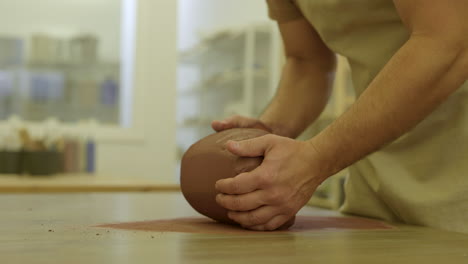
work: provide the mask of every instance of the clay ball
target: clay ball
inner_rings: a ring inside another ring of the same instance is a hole
[[[240,157],[233,154],[226,149],[226,143],[230,140],[238,141],[260,137],[269,133],[259,129],[253,129],[235,128],[216,133],[208,136],[195,143],[187,150],[182,159],[181,168],[181,189],[185,198],[192,207],[199,213],[217,221],[224,223],[238,225],[237,223],[228,218],[226,209],[217,204],[215,198],[218,193],[215,188],[215,184],[218,180],[233,177],[241,173],[251,171],[257,167],[262,163],[263,157]],[[279,229],[284,229],[290,227],[294,222],[293,218],[285,224]]]

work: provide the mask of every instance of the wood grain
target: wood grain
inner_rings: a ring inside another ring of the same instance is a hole
[[[376,263],[468,263],[468,235],[440,231],[428,228],[398,225],[396,229],[386,230],[356,230],[330,229],[291,233],[253,233],[249,235],[215,234],[192,234],[168,232],[121,230],[93,227],[105,223],[128,222],[199,216],[186,203],[180,193],[125,193],[45,194],[1,194],[0,249],[1,263],[152,263],[284,263],[355,263],[359,264]],[[307,208],[301,211],[300,215],[339,217],[335,212]]]
[[[0,175],[0,193],[52,193],[56,192],[60,193],[81,192],[150,192],[155,191],[159,192],[170,191],[180,191],[179,185],[171,184],[163,184],[154,179],[149,179],[134,177],[128,177],[124,178],[89,175],[69,175],[39,176],[27,176],[5,175]]]

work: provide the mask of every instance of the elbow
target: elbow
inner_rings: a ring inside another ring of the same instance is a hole
[[[318,68],[324,72],[331,72],[335,71],[336,67],[337,61],[336,57],[334,53],[329,53],[325,54],[319,54],[312,56],[299,56],[295,54],[286,54],[286,62],[296,65],[301,65],[305,67],[311,67]]]
[[[446,58],[447,66],[452,70],[456,72],[458,76],[464,80],[468,80],[468,36],[467,32],[457,30],[446,32],[439,31],[437,32],[413,33],[409,39],[418,39],[422,44],[427,46],[434,52],[439,54]]]
[[[449,38],[444,39],[446,48],[445,52],[448,54],[453,54],[454,57],[453,61],[452,68],[456,74],[463,82],[468,79],[468,37],[460,34],[460,35]]]
[[[429,30],[421,30],[412,32],[411,38],[415,38],[422,39],[430,43],[434,43],[441,49],[448,54],[460,54],[466,52],[468,49],[468,28],[457,28],[441,28]]]
[[[440,39],[444,42],[446,47],[456,54],[457,54],[457,57],[460,57],[467,53],[468,49],[468,36],[460,35],[456,36],[453,36]]]
[[[460,40],[451,40],[450,43],[447,39],[446,45],[447,49],[443,51],[449,56],[453,56],[452,59],[451,70],[458,81],[465,82],[468,78],[468,42]]]
[[[461,75],[461,79],[462,77],[464,81],[468,80],[468,48],[463,48],[459,56],[459,70]]]

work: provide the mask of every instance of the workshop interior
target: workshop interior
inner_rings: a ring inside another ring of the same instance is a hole
[[[201,201],[199,189],[188,195],[186,189],[201,183],[205,174],[220,173],[224,161],[189,160],[183,156],[199,141],[216,133],[211,122],[235,116],[260,117],[276,93],[286,60],[284,43],[277,23],[270,18],[266,0],[253,0],[2,0],[0,6],[3,11],[0,26],[0,194],[2,214],[0,253],[5,263],[46,263],[68,261],[75,263],[225,263],[244,261],[263,263],[291,261],[297,263],[317,261],[321,263],[384,263],[386,259],[404,263],[431,262],[468,263],[468,237],[464,234],[383,219],[342,214],[339,210],[346,202],[345,187],[350,171],[345,168],[322,182],[295,218],[296,222],[289,229],[266,232],[250,231],[210,216],[205,210],[208,203],[218,206],[213,195]],[[296,140],[306,141],[319,134],[350,108],[356,99],[350,63],[343,55],[335,54],[336,61],[331,94],[322,113]],[[184,183],[180,181],[193,175],[200,177]],[[310,1],[298,0],[297,5],[304,7]],[[215,191],[214,182],[210,182],[209,189]],[[367,203],[362,203],[362,211],[366,211]]]

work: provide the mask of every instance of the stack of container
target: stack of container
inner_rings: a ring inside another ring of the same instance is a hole
[[[45,124],[41,129],[37,129],[33,131],[24,127],[13,126],[9,125],[6,129],[0,129],[0,174],[16,174],[39,175],[47,175],[73,173],[74,174],[87,173],[91,174],[95,172],[96,145],[92,137],[75,132],[73,133],[60,133],[55,125]]]

